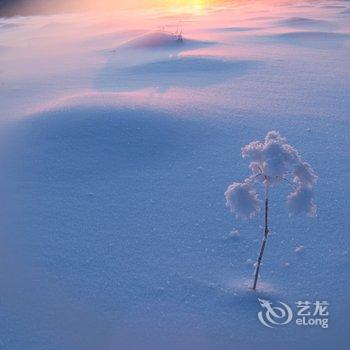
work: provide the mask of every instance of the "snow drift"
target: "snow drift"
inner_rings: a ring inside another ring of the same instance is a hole
[[[148,50],[160,49],[158,50],[164,49],[169,50],[188,49],[210,45],[215,43],[197,40],[189,39],[185,37],[178,33],[173,33],[162,31],[156,31],[152,32],[146,33],[134,38],[129,40],[125,42],[118,47],[120,49],[150,49]]]

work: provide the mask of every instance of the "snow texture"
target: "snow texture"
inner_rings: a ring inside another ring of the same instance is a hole
[[[130,10],[116,8],[112,11],[0,18],[0,349],[17,350],[307,350],[349,350],[350,290],[349,182],[350,119],[349,1],[298,1],[155,1],[157,6]],[[330,328],[298,326],[293,322],[270,330],[258,322],[258,312],[263,310],[257,298],[271,301],[277,307],[279,300],[293,307],[297,301],[329,301]],[[250,217],[258,210],[257,195],[262,198],[263,185],[259,167],[271,177],[270,233],[257,293],[250,290],[261,236],[261,214]],[[253,163],[249,181],[232,185],[226,193],[230,209],[250,220],[235,220],[225,206],[223,193],[230,182],[244,180],[249,174],[247,162]],[[313,189],[318,215],[312,219],[307,215],[288,216],[287,199],[290,212],[314,214]],[[141,1],[108,1],[108,4],[128,6]],[[246,158],[241,158],[240,149],[252,140],[257,140],[245,148]],[[182,30],[183,42],[176,42],[175,34]],[[287,175],[290,184],[272,176]],[[106,0],[75,2],[101,4]],[[306,247],[301,254],[294,251],[300,246]],[[165,3],[182,7],[162,7]]]

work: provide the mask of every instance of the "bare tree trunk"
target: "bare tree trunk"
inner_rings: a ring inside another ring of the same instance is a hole
[[[265,248],[269,232],[268,223],[268,219],[269,199],[268,197],[269,193],[269,187],[268,180],[266,180],[265,189],[265,196],[264,217],[264,234],[259,254],[256,267],[253,286],[253,290],[256,290],[257,283],[259,275],[259,272],[263,255]]]

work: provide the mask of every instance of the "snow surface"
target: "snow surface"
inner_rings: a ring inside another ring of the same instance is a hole
[[[119,12],[0,18],[1,191],[0,212],[0,349],[114,350],[203,349],[213,350],[298,349],[347,349],[349,341],[349,216],[347,211],[349,199],[350,26],[348,1],[315,1],[265,4],[258,2],[222,4],[184,14],[166,9]],[[257,294],[249,289],[262,234],[260,214],[250,221],[238,221],[225,207],[224,192],[231,182],[245,178],[249,170],[240,155],[242,147],[253,140],[261,140],[269,130],[278,130],[310,163],[319,177],[315,190],[316,218],[304,216],[289,217],[284,201],[291,188],[286,186],[271,192],[271,234],[267,244]],[[292,324],[273,329],[266,328],[258,322],[259,298],[294,304],[298,300],[327,300],[330,304],[330,328],[300,327]],[[183,33],[184,43],[172,41],[180,21]]]

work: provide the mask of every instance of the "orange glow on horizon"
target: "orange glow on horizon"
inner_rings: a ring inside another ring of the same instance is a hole
[[[215,4],[224,3],[225,0],[164,0],[131,0],[127,2],[120,1],[116,0],[102,0],[98,1],[94,0],[84,0],[80,2],[85,8],[101,10],[102,9],[111,9],[132,8],[136,9],[157,7],[162,8],[166,8],[174,10],[180,10],[185,9],[189,10],[198,11],[202,10],[210,6]]]
[[[159,9],[164,9],[173,12],[188,12],[198,14],[205,12],[206,9],[216,6],[238,4],[245,4],[250,0],[167,0],[130,0],[126,1],[118,0],[54,0],[49,3],[43,0],[32,0],[20,5],[20,8],[28,10],[32,13],[48,13],[77,12],[87,12],[85,11],[99,12],[125,10],[145,10],[158,8]]]

